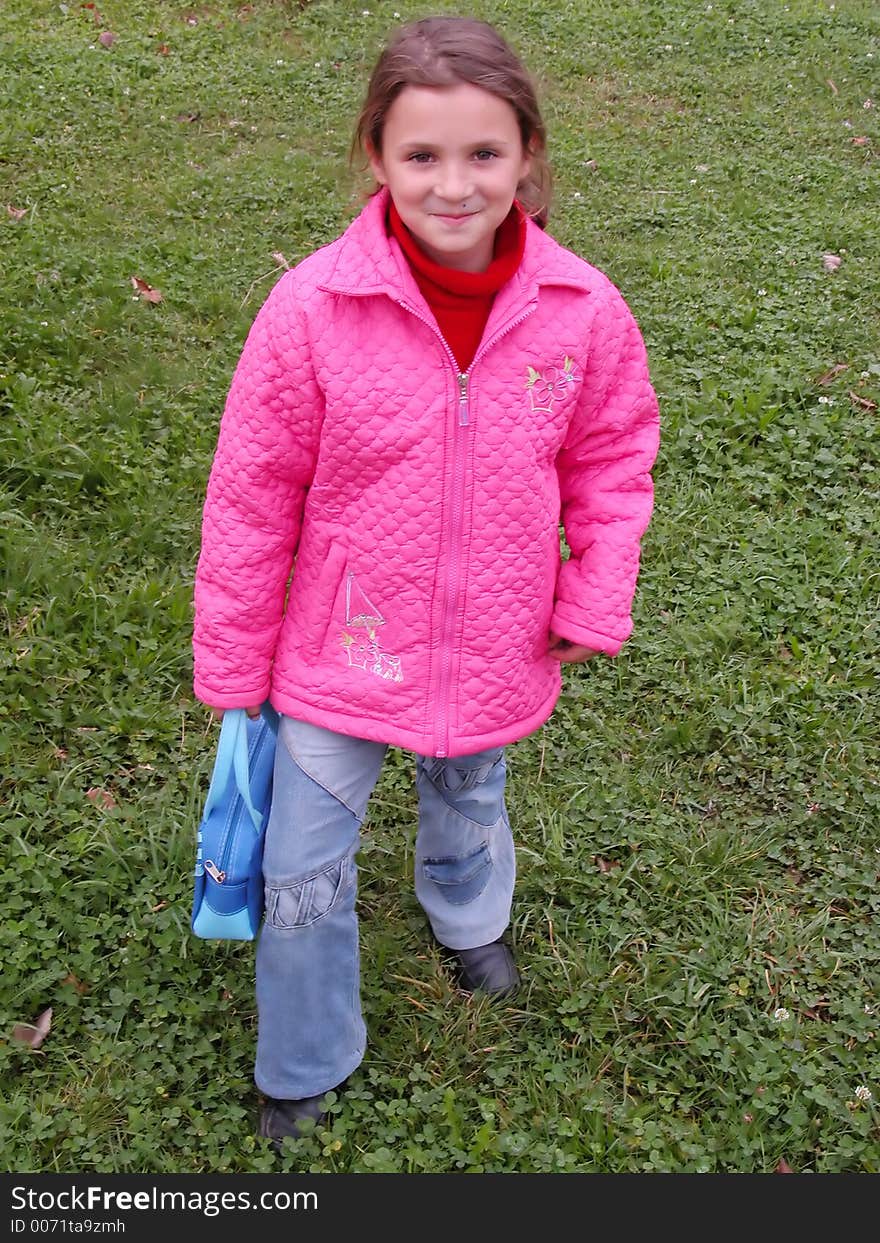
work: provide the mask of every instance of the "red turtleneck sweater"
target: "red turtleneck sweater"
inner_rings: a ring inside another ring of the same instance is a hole
[[[492,259],[486,271],[477,273],[465,272],[440,265],[426,255],[402,221],[392,201],[389,206],[387,224],[389,234],[397,240],[410,266],[417,283],[454,355],[461,372],[466,372],[479,345],[496,293],[516,271],[522,259],[526,233],[526,218],[516,202],[496,232]]]

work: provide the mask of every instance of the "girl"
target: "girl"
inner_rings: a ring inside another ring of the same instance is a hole
[[[256,961],[259,1026],[255,1081],[266,1098],[259,1131],[277,1144],[322,1114],[322,1094],[340,1085],[362,1060],[366,1035],[360,1008],[355,854],[366,805],[389,743],[415,752],[419,808],[414,887],[437,940],[453,952],[463,989],[504,996],[518,985],[517,971],[505,941],[514,884],[514,850],[504,802],[505,745],[532,733],[548,718],[561,690],[560,664],[616,654],[629,634],[641,536],[649,520],[659,423],[641,335],[620,294],[603,275],[543,233],[549,194],[544,128],[529,75],[494,28],[471,19],[435,18],[405,26],[389,43],[373,73],[355,136],[377,181],[372,198],[343,235],[282,276],[255,319],[233,378],[208,488],[196,585],[195,692],[214,709],[246,707],[253,716],[267,697],[282,715],[265,857],[266,914]],[[560,518],[572,555],[560,562]]]

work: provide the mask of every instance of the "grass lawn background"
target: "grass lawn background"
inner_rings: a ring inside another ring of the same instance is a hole
[[[513,933],[527,989],[512,1005],[462,1000],[431,943],[411,887],[415,803],[410,756],[391,751],[371,805],[360,860],[364,995],[370,1050],[325,1127],[279,1159],[254,1139],[252,947],[199,943],[188,931],[194,835],[217,732],[191,694],[190,603],[202,500],[223,400],[248,327],[281,268],[335,237],[357,210],[358,182],[345,169],[352,124],[371,65],[395,20],[460,10],[455,5],[308,3],[10,2],[5,5],[0,61],[8,100],[0,131],[0,581],[4,696],[0,702],[0,951],[0,1164],[19,1171],[774,1171],[880,1171],[877,674],[880,231],[880,14],[872,2],[474,2],[467,10],[497,23],[539,78],[557,183],[550,232],[609,274],[628,299],[645,333],[664,420],[655,518],[645,541],[634,636],[619,659],[566,670],[564,696],[547,726],[510,750],[509,806],[520,860]],[[11,1036],[51,1005],[52,1029],[36,1051]],[[154,304],[134,290],[132,276],[162,293]]]

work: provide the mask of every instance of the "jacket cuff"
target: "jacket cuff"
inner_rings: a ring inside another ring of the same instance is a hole
[[[578,625],[554,612],[550,624],[550,628],[557,636],[604,654],[615,657],[621,649],[625,640],[613,638],[584,626]]]
[[[196,698],[210,707],[223,710],[241,708],[264,703],[269,697],[271,685],[269,679],[252,690],[224,691],[218,691],[197,677],[194,681],[194,693]]]

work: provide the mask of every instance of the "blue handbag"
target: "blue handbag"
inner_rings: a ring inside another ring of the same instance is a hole
[[[198,831],[195,882],[191,927],[196,936],[209,939],[254,940],[259,929],[264,904],[262,866],[263,846],[270,808],[278,716],[269,703],[265,703],[258,719],[250,720],[243,708],[224,711],[212,778]]]

